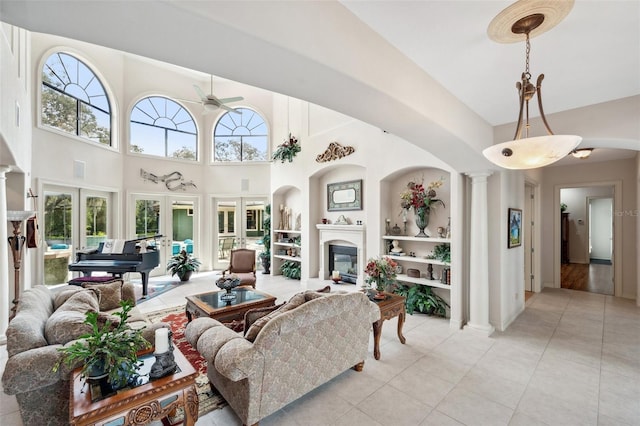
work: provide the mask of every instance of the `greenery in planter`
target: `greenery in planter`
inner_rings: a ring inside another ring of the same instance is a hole
[[[424,285],[415,284],[410,286],[404,285],[398,285],[395,290],[395,293],[404,296],[406,299],[406,309],[408,314],[412,314],[415,312],[424,313],[431,316],[432,315],[446,317],[446,310],[449,306],[445,300],[434,292],[432,287]]]
[[[287,160],[292,163],[293,158],[301,151],[301,147],[296,138],[289,134],[289,140],[284,142],[283,144],[280,144],[272,156],[273,160],[280,160],[283,164]]]
[[[281,265],[280,270],[283,276],[293,279],[301,279],[301,263],[293,261],[286,261]]]
[[[85,322],[91,327],[92,331],[81,336],[73,344],[58,349],[64,356],[54,365],[53,372],[57,371],[62,363],[72,367],[79,362],[83,362],[81,373],[82,378],[94,376],[96,371],[101,371],[108,376],[108,382],[118,388],[126,386],[131,378],[135,377],[139,362],[137,356],[138,351],[150,348],[151,344],[142,336],[143,329],[132,330],[126,322],[133,305],[130,301],[120,301],[121,311],[113,314],[119,318],[119,322],[115,324],[108,320],[103,325],[99,324],[99,312],[87,312]]]
[[[265,207],[265,216],[263,220],[263,228],[264,234],[262,240],[265,249],[261,252],[260,256],[264,270],[264,274],[270,274],[271,252],[271,211],[271,207],[269,203]]]
[[[171,272],[171,276],[178,275],[179,278],[184,281],[188,280],[190,273],[197,271],[201,265],[200,261],[192,255],[187,253],[186,250],[182,250],[176,255],[172,256],[167,265],[167,269]]]
[[[448,244],[440,244],[435,246],[433,252],[434,258],[441,261],[446,263],[450,263],[450,245]]]
[[[560,206],[561,208],[561,212],[565,212],[567,208],[567,204],[565,203],[561,203]]]

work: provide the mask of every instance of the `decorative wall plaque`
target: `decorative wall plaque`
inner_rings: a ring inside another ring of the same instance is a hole
[[[316,162],[322,163],[339,159],[349,155],[355,152],[355,148],[351,146],[344,147],[337,142],[331,142],[328,147],[324,152],[316,157]]]
[[[164,182],[168,190],[173,191],[182,190],[186,190],[186,187],[191,186],[197,188],[195,184],[192,180],[185,182],[183,176],[180,172],[176,171],[162,176],[158,176],[152,173],[147,172],[143,169],[140,169],[140,174],[143,179],[157,184],[159,182]]]

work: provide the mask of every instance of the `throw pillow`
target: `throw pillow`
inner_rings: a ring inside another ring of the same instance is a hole
[[[259,333],[270,320],[288,311],[292,310],[305,303],[305,297],[304,293],[298,293],[292,297],[289,301],[277,309],[256,320],[246,332],[245,338],[253,343]]]
[[[54,311],[64,304],[68,299],[76,293],[84,290],[80,287],[76,286],[66,286],[56,293],[54,299]]]
[[[326,286],[326,287],[314,291],[312,290],[308,290],[304,292],[305,297],[305,301],[309,301],[317,298],[325,296],[331,292],[331,288],[330,286]]]
[[[121,280],[120,280],[105,284],[96,284],[84,283],[83,287],[87,289],[92,289],[98,292],[100,296],[100,311],[106,311],[119,308],[122,297],[122,289],[123,281]]]
[[[77,339],[82,335],[91,332],[91,326],[84,323],[86,316],[86,312],[97,312],[99,308],[98,298],[96,294],[93,290],[82,290],[74,294],[65,302],[50,316],[45,325],[45,336],[49,344],[65,344],[70,341]]]
[[[268,307],[251,309],[246,312],[244,316],[244,327],[243,329],[246,334],[247,331],[255,321],[276,310],[283,306],[285,304],[279,304],[281,305],[276,305]]]

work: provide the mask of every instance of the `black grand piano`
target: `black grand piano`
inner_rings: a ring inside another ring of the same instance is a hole
[[[153,237],[148,237],[131,240],[126,241],[121,253],[102,253],[104,243],[100,243],[98,249],[88,250],[80,250],[76,252],[76,263],[72,263],[68,267],[70,271],[77,271],[82,272],[84,276],[90,276],[92,272],[97,271],[106,272],[119,277],[128,272],[136,272],[141,273],[143,289],[143,298],[147,295],[149,272],[159,265],[160,255],[153,245],[147,246],[145,252],[140,253],[140,242],[154,238],[161,237],[163,235],[157,235]]]

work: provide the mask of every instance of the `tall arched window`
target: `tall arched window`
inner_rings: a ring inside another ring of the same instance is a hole
[[[162,157],[176,158],[197,161],[198,157],[197,148],[197,131],[195,123],[189,112],[173,100],[164,97],[154,96],[142,99],[132,108],[130,119],[130,152],[140,153]]]
[[[263,118],[256,112],[247,108],[237,108],[233,110],[242,113],[240,114],[230,111],[221,116],[216,125],[214,131],[214,138],[213,161],[218,162],[237,162],[268,161],[268,133],[266,124]]]
[[[111,119],[110,104],[103,85],[91,69],[81,61],[75,57],[65,53],[58,52],[51,55],[44,65],[42,72],[42,124],[106,145],[111,146]]]

